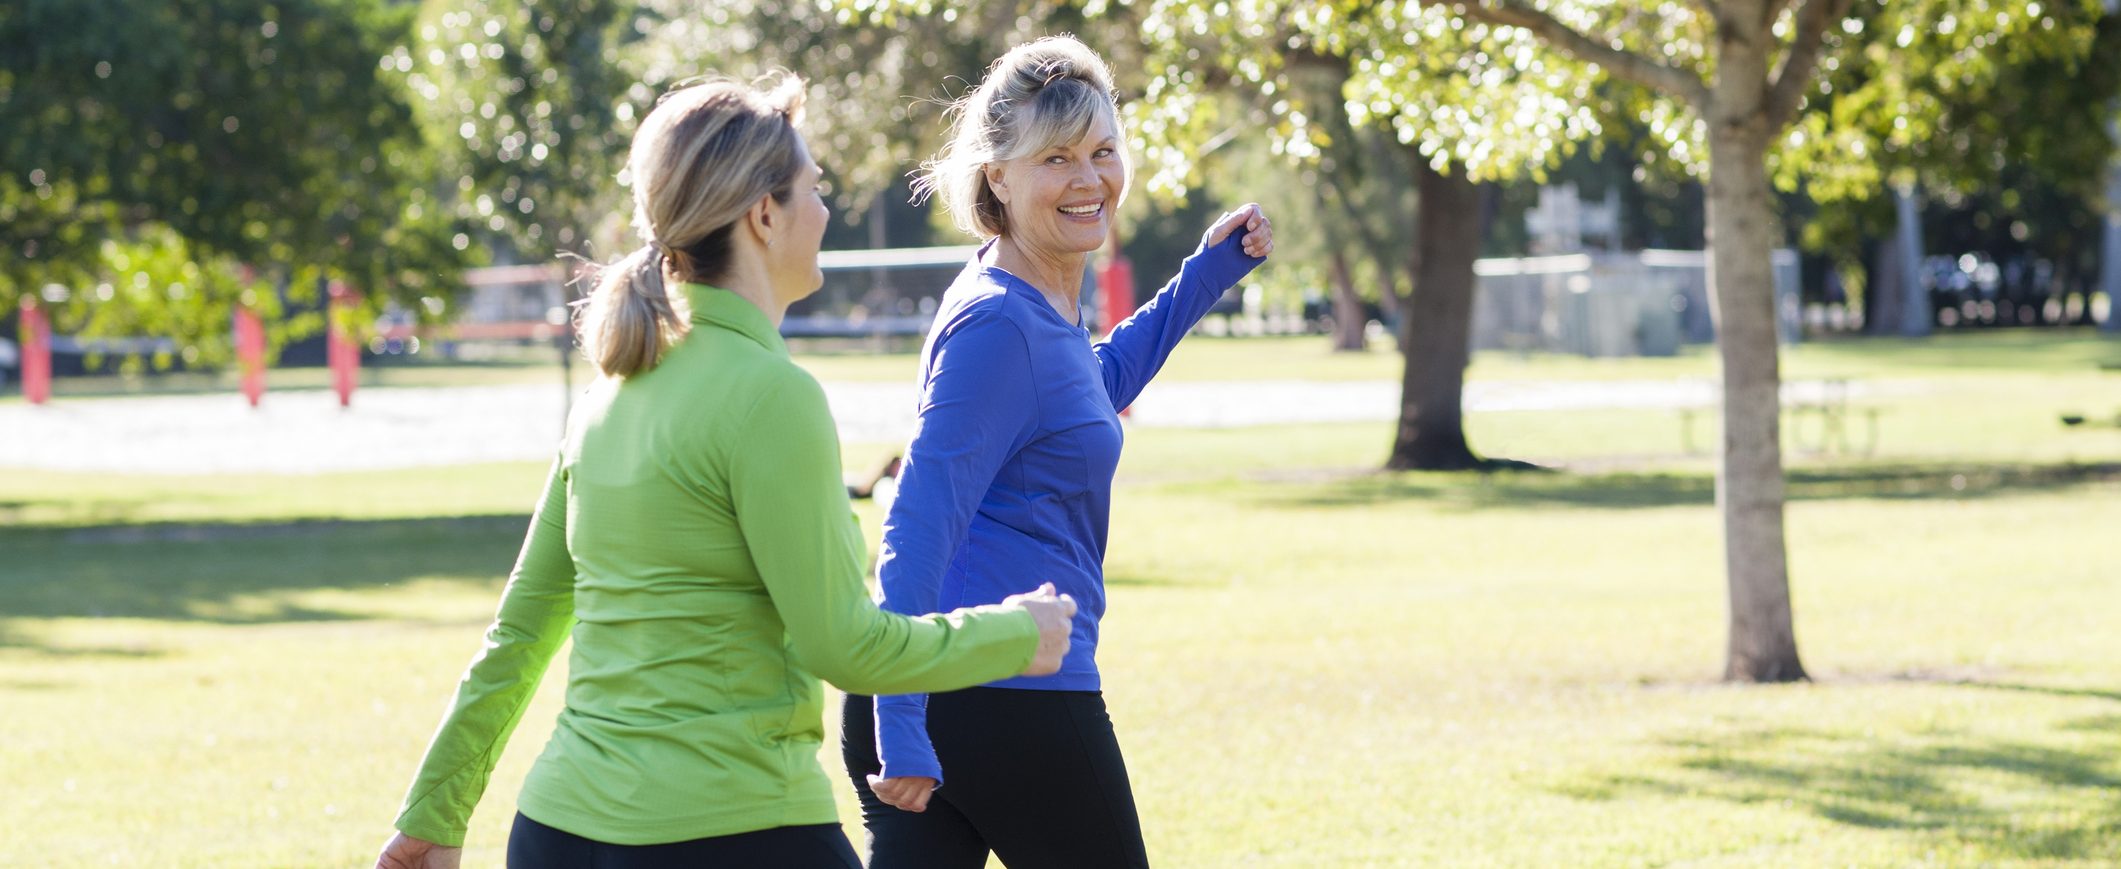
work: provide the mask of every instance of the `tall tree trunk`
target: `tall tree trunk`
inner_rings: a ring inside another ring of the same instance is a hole
[[[1357,291],[1345,252],[1336,247],[1330,254],[1333,330],[1332,345],[1335,352],[1358,352],[1366,349],[1367,312]]]
[[[1779,378],[1770,240],[1775,238],[1766,152],[1773,134],[1766,105],[1770,40],[1766,17],[1731,8],[1719,24],[1719,53],[1708,113],[1710,161],[1707,202],[1711,304],[1721,360],[1724,423],[1715,495],[1723,519],[1730,604],[1726,680],[1757,682],[1795,681],[1806,678],[1795,644],[1788,584],[1784,527],[1784,479],[1779,440]]]
[[[1898,274],[1901,282],[1897,290],[1902,296],[1901,321],[1898,332],[1905,337],[1923,337],[1930,334],[1934,313],[1933,305],[1922,283],[1922,264],[1924,256],[1921,239],[1921,223],[1919,202],[1913,184],[1894,184],[1893,189],[1896,213],[1895,245],[1901,268]]]
[[[1404,340],[1406,332],[1404,325],[1407,295],[1400,292],[1397,277],[1401,267],[1382,252],[1372,251],[1372,258],[1377,277],[1381,318],[1392,336],[1396,349],[1405,352]]]
[[[2121,335],[2121,162],[2109,165],[2106,196],[2106,211],[2102,221],[2102,237],[2099,279],[2099,286],[2105,293],[2108,303],[2108,315],[2101,328],[2110,335]],[[2117,145],[2121,145],[2121,119],[2116,119],[2110,128],[2111,134]],[[2090,318],[2091,294],[2085,294],[2085,317]],[[2109,14],[2115,14],[2121,5],[2109,0],[2107,6]]]
[[[1470,325],[1474,287],[1473,267],[1486,227],[1479,188],[1459,170],[1446,175],[1430,167],[1426,158],[1410,147],[1405,151],[1417,170],[1419,202],[1415,226],[1415,247],[1409,263],[1414,285],[1400,316],[1401,349],[1404,360],[1401,409],[1393,448],[1385,467],[1394,470],[1463,470],[1482,466],[1464,438],[1461,403],[1465,368],[1469,361]]]
[[[1896,333],[1903,320],[1901,312],[1905,299],[1901,277],[1903,266],[1901,262],[1900,247],[1894,239],[1887,239],[1878,244],[1873,258],[1874,268],[1865,289],[1865,332],[1874,335],[1887,335]]]

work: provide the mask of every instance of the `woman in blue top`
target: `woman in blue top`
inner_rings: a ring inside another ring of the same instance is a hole
[[[1088,256],[1102,246],[1130,179],[1109,68],[1075,39],[1055,36],[1017,47],[995,63],[980,86],[960,102],[953,140],[927,169],[921,188],[938,193],[961,227],[988,239],[945,294],[924,348],[919,415],[885,525],[878,569],[887,611],[918,613],[1001,600],[1018,576],[1049,580],[1078,602],[1069,652],[1056,675],[1005,680],[945,694],[848,698],[842,748],[863,805],[873,868],[983,866],[990,851],[1012,868],[1147,866],[1147,858],[1121,755],[1104,706],[1094,656],[1105,599],[1102,569],[1113,475],[1123,441],[1117,411],[1133,402],[1180,340],[1219,297],[1272,252],[1271,226],[1255,204],[1218,219],[1170,283],[1097,344],[1082,325],[1079,299]]]

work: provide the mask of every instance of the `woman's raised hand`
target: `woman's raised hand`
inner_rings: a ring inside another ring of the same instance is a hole
[[[1070,595],[1056,593],[1056,587],[1049,581],[1033,592],[1015,595],[1005,598],[1002,604],[1021,606],[1032,614],[1039,630],[1039,644],[1030,666],[1024,671],[1024,675],[1035,676],[1049,675],[1058,671],[1069,648],[1072,620],[1077,611],[1077,605]]]
[[[1273,239],[1271,223],[1257,203],[1248,203],[1233,211],[1226,213],[1211,226],[1206,240],[1207,246],[1213,246],[1220,243],[1239,227],[1243,227],[1247,233],[1241,243],[1244,254],[1256,258],[1264,258],[1273,251]]]

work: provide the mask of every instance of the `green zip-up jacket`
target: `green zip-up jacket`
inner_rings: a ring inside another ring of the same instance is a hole
[[[408,836],[458,846],[498,757],[563,639],[573,637],[564,710],[521,790],[518,809],[544,825],[615,844],[654,844],[837,820],[830,781],[816,759],[823,739],[820,676],[851,693],[892,694],[947,691],[1017,675],[1030,664],[1038,633],[1029,613],[989,606],[915,618],[880,612],[864,586],[866,548],[845,494],[836,432],[821,386],[792,361],[780,336],[761,309],[728,291],[688,284],[692,330],[655,368],[625,380],[601,379],[581,398],[482,650],[464,675],[395,824]]]

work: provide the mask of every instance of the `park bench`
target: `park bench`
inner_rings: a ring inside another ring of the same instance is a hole
[[[1817,381],[1817,390],[1811,394],[1785,397],[1781,409],[1790,419],[1790,440],[1801,451],[1812,454],[1856,455],[1850,436],[1849,419],[1852,413],[1860,413],[1867,423],[1860,453],[1866,457],[1875,453],[1879,438],[1878,425],[1879,408],[1872,406],[1853,406],[1850,400],[1850,381],[1844,377]],[[1693,437],[1693,422],[1695,415],[1704,411],[1720,411],[1720,387],[1717,398],[1705,407],[1683,407],[1679,409],[1683,449],[1689,454],[1700,454]]]

